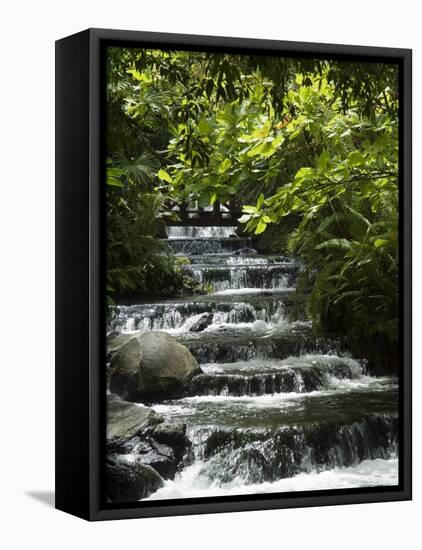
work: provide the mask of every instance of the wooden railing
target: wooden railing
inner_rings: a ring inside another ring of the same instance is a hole
[[[188,204],[184,203],[177,209],[174,211],[178,214],[179,220],[168,220],[166,225],[175,226],[231,226],[238,225],[238,219],[242,214],[234,200],[230,200],[228,203],[223,205],[226,208],[222,209],[220,202],[216,201],[213,206],[213,210],[206,210],[200,207],[196,208],[189,208]]]

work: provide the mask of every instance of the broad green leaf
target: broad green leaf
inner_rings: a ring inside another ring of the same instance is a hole
[[[272,146],[275,150],[276,149],[281,146],[284,142],[285,141],[285,137],[281,134],[280,133],[277,137],[276,136],[272,142]]]
[[[333,249],[350,250],[352,243],[346,239],[342,238],[335,238],[324,242],[316,246],[317,251],[318,250],[325,249]]]
[[[243,212],[247,213],[251,213],[253,214],[257,212],[257,208],[254,206],[248,205],[244,205],[243,208]]]
[[[165,170],[161,169],[158,172],[158,178],[169,183],[173,183],[173,181],[170,175]]]
[[[221,163],[219,167],[219,172],[222,173],[226,172],[231,166],[231,162],[229,158],[225,158]]]
[[[359,165],[364,164],[365,160],[361,152],[356,150],[356,151],[351,152],[348,157],[349,163],[350,165],[355,166]]]
[[[330,155],[329,155],[328,151],[324,150],[321,154],[318,159],[318,164],[319,168],[323,171],[325,171],[327,167],[327,165],[330,159]]]
[[[247,152],[247,156],[249,157],[253,157],[259,155],[263,155],[264,153],[268,148],[268,143],[264,142],[265,143],[260,143]]]
[[[260,234],[265,231],[267,224],[261,220],[258,224],[255,230],[255,234],[257,235]]]
[[[109,176],[108,174],[107,179],[107,181],[106,182],[108,186],[118,187],[120,188],[124,187],[124,185],[120,180],[113,176]]]
[[[213,130],[213,128],[211,124],[207,121],[203,119],[198,123],[198,128],[201,133],[207,135],[209,135]]]
[[[385,239],[376,239],[374,242],[374,244],[376,248],[380,248],[388,245],[389,243],[389,241]]]
[[[313,168],[309,167],[301,167],[303,168],[299,169],[295,176],[295,180],[299,180],[305,178],[309,178],[307,177],[313,176],[314,172]]]

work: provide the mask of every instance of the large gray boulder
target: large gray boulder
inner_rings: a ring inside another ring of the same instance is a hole
[[[147,497],[158,490],[164,483],[162,478],[151,466],[144,464],[138,457],[129,455],[115,456],[109,456],[106,460],[106,497],[109,502],[127,502],[136,501]]]
[[[107,334],[106,345],[107,356],[109,360],[110,360],[116,351],[125,343],[131,338],[131,335],[123,333],[117,331],[113,331]]]
[[[151,408],[141,405],[136,405],[125,401],[114,395],[107,395],[107,406],[106,410],[107,418],[106,436],[108,441],[114,440],[116,438],[130,439],[140,432],[148,427],[154,426],[163,420],[161,416],[156,414]]]
[[[195,375],[202,372],[196,360],[186,347],[177,342],[177,340],[165,332],[152,331],[128,339],[115,353],[111,361],[110,390],[124,399],[130,401],[165,399],[177,397],[185,393],[191,379]]]

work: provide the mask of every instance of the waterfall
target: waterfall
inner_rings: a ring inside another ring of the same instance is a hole
[[[174,253],[180,255],[189,255],[220,254],[238,252],[251,246],[251,239],[247,237],[239,238],[228,237],[214,238],[207,238],[203,236],[199,237],[186,237],[167,239],[167,244]]]
[[[166,229],[167,239],[186,239],[203,238],[201,239],[210,238],[224,238],[237,237],[237,227],[235,226],[202,227],[190,226],[168,226]]]
[[[316,336],[304,308],[298,320],[291,321],[290,315],[294,307],[293,293],[303,264],[295,258],[257,253],[250,238],[238,236],[237,227],[168,227],[166,244],[174,253],[188,256],[190,263],[184,267],[187,273],[212,287],[212,294],[148,303],[116,306],[114,315],[109,324],[109,330],[139,333],[154,330],[167,331],[188,347],[204,371],[191,380],[185,396],[178,399],[152,404],[153,408],[170,422],[184,422],[192,444],[179,473],[149,498],[154,499],[360,487],[398,485],[398,381],[391,377],[372,377],[366,372],[364,359],[350,357],[341,340],[328,336]]]

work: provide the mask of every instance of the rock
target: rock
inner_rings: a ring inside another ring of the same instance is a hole
[[[162,417],[151,409],[143,405],[139,406],[125,401],[114,395],[107,395],[107,435],[106,444],[108,456],[118,457],[120,462],[126,457],[126,462],[133,461],[140,464],[154,468],[164,479],[173,479],[184,456],[191,443],[186,436],[186,425],[180,422],[164,422]],[[161,423],[163,428],[158,429]]]
[[[137,436],[130,439],[120,438],[115,438],[107,440],[107,452],[114,454],[145,454],[151,451],[151,444]]]
[[[146,453],[138,456],[142,464],[151,466],[153,468],[165,479],[174,479],[178,465],[178,461],[172,448],[168,446],[160,444],[155,444],[148,453]]]
[[[169,445],[175,452],[178,459],[182,458],[186,450],[191,444],[189,440],[186,436],[186,424],[179,422],[164,422],[154,428],[151,435],[157,441],[166,445]]]
[[[162,417],[156,413],[150,408],[142,405],[140,406],[127,402],[114,395],[107,395],[107,421],[106,436],[108,441],[118,438],[125,440],[130,439],[142,430],[149,426],[153,426],[162,421]]]
[[[110,388],[112,392],[129,401],[133,401],[174,398],[184,394],[189,385],[190,379],[196,374],[202,372],[196,360],[187,348],[179,343],[175,339],[165,332],[152,331],[136,337],[132,337],[118,349],[112,359],[111,365]]]
[[[205,313],[201,315],[201,317],[189,328],[189,332],[200,332],[202,331],[208,326],[212,323],[213,318],[213,314],[211,313]]]
[[[117,331],[113,331],[108,333],[106,338],[107,342],[106,346],[107,348],[107,358],[111,359],[115,352],[124,344],[131,338],[131,335],[122,333]]]
[[[128,502],[135,501],[147,497],[158,490],[164,483],[160,475],[151,466],[143,464],[138,458],[131,455],[112,455],[107,458],[106,463],[106,497],[109,502]]]
[[[233,254],[238,255],[256,255],[257,253],[257,251],[255,249],[246,247],[233,252]]]
[[[143,440],[138,437],[127,440],[120,438],[111,440],[107,442],[107,452],[111,455],[125,455],[129,458],[135,459],[141,464],[150,466],[160,474],[165,479],[173,479],[183,456],[185,449],[178,448],[174,449],[170,446],[158,442],[151,437],[147,437]]]

